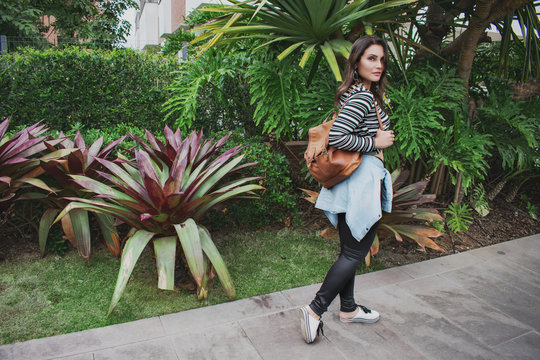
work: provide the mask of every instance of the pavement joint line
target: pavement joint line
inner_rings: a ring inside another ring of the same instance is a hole
[[[533,328],[532,330],[517,336],[511,339],[509,339],[501,343],[494,345],[495,346],[503,346],[508,343],[524,336],[531,334],[535,334],[540,336],[540,334],[536,331]]]
[[[256,352],[260,358],[260,359],[264,359],[264,358],[253,342],[252,338],[250,337],[242,326],[238,320],[237,324],[239,327],[242,333],[248,340],[250,344]]]
[[[443,276],[444,279],[463,289],[463,290],[467,292],[479,302],[491,308],[495,311],[515,320],[521,325],[532,330],[537,330],[530,325],[529,325],[517,319],[512,315],[504,311],[504,310],[489,303],[485,300],[476,295],[465,287],[459,282],[449,278]],[[513,288],[523,292],[532,297],[536,297],[526,292],[525,292],[520,289],[515,287],[516,286],[508,285]],[[444,275],[443,273],[439,275]],[[519,336],[523,336],[523,334]]]

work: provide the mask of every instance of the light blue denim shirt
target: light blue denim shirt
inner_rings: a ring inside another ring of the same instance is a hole
[[[375,224],[382,216],[382,211],[391,212],[392,198],[392,183],[390,173],[385,169],[381,160],[371,155],[364,154],[360,165],[349,178],[329,189],[322,188],[314,207],[324,210],[333,227],[337,227],[338,213],[346,213],[346,221],[355,239],[361,241],[373,224]]]

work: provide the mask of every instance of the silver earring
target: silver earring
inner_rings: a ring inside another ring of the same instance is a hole
[[[353,79],[357,82],[359,82],[360,81],[360,77],[358,72],[357,69],[355,69],[353,75]]]

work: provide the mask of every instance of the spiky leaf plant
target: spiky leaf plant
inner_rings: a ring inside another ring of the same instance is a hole
[[[195,28],[204,32],[192,42],[208,39],[201,50],[205,51],[215,45],[227,43],[246,38],[256,38],[266,41],[261,47],[280,42],[284,50],[276,57],[281,60],[298,49],[302,55],[299,66],[304,67],[312,54],[316,56],[310,72],[315,73],[323,55],[338,82],[342,80],[338,60],[340,56],[347,58],[352,45],[351,38],[356,38],[362,29],[371,34],[373,26],[406,18],[405,6],[414,6],[415,0],[395,0],[374,5],[366,0],[349,1],[345,0],[310,1],[304,0],[275,0],[241,1],[231,0],[231,5],[220,7],[206,7],[201,11],[214,11],[224,15]]]
[[[67,197],[88,198],[92,196],[87,191],[72,179],[71,175],[87,176],[93,178],[99,177],[97,171],[103,167],[97,160],[106,159],[119,143],[123,141],[126,136],[112,142],[103,148],[103,137],[98,138],[91,146],[87,147],[81,133],[77,132],[73,141],[59,133],[60,141],[57,145],[60,151],[66,151],[66,156],[60,159],[43,159],[40,164],[43,171],[50,175],[48,179],[56,190],[55,195],[50,195],[42,199],[49,207],[44,213],[40,221],[39,230],[39,244],[43,255],[45,251],[49,230],[55,218],[70,202]],[[88,212],[83,209],[77,209],[63,217],[61,223],[66,237],[85,259],[89,260],[91,249],[91,242]],[[120,239],[114,223],[114,218],[108,215],[96,214],[96,218],[107,246],[116,257],[120,256]],[[57,151],[56,146],[46,140],[45,145],[52,151]]]
[[[153,240],[157,267],[159,288],[169,290],[174,289],[174,265],[179,243],[190,272],[197,286],[198,299],[206,298],[210,280],[217,274],[229,298],[234,298],[235,292],[230,276],[223,260],[206,229],[196,223],[208,211],[226,200],[243,197],[254,197],[252,191],[263,188],[250,182],[260,178],[254,177],[236,179],[228,176],[241,169],[255,164],[241,164],[243,157],[240,153],[242,149],[239,145],[217,156],[217,150],[223,146],[228,136],[218,139],[202,140],[202,133],[193,132],[182,141],[180,130],[174,132],[166,126],[164,133],[167,142],[163,143],[147,130],[148,143],[130,134],[141,147],[133,151],[134,159],[118,159],[114,162],[103,159],[96,159],[106,170],[97,172],[108,181],[99,181],[86,176],[70,175],[76,183],[95,194],[95,198],[68,198],[71,202],[59,215],[56,221],[69,212],[82,209],[112,216],[128,224],[132,227],[122,252],[121,264],[109,311],[109,315],[120,299],[135,264],[146,245]]]
[[[439,251],[444,251],[431,238],[440,237],[442,233],[428,225],[434,221],[443,221],[442,217],[436,209],[422,207],[422,205],[433,202],[436,196],[433,194],[424,194],[425,189],[430,181],[426,180],[403,186],[408,176],[408,171],[395,170],[392,174],[393,192],[392,212],[383,214],[378,232],[380,234],[394,236],[397,241],[402,241],[404,237],[413,240],[423,249],[426,247]],[[423,221],[419,225],[418,221]]]
[[[40,174],[38,154],[46,149],[44,142],[46,136],[40,136],[48,130],[44,125],[37,123],[9,137],[6,134],[11,118],[9,117],[0,123],[0,203],[5,203],[16,198],[16,191],[25,185],[29,185],[36,186],[52,193],[52,191],[42,180],[35,178]],[[53,158],[59,153],[54,153],[47,156],[49,158]]]
[[[403,187],[404,182],[408,177],[408,171],[395,170],[392,174],[393,192],[392,213],[383,213],[377,233],[376,237],[370,250],[366,257],[366,263],[369,267],[371,256],[378,254],[379,248],[379,237],[382,235],[393,236],[397,241],[402,242],[404,238],[414,240],[422,249],[428,247],[438,251],[444,251],[431,238],[439,237],[443,234],[427,224],[437,220],[442,221],[443,219],[436,209],[419,207],[424,204],[434,201],[436,195],[430,194],[424,194],[428,181],[422,181]],[[314,204],[316,201],[319,193],[309,190],[301,189],[309,196],[305,199]],[[329,236],[330,229],[325,229],[321,234],[324,236]]]

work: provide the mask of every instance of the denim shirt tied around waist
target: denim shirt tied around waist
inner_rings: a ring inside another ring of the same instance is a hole
[[[360,242],[369,230],[382,216],[382,211],[391,212],[392,200],[392,183],[390,173],[385,169],[381,160],[373,156],[364,154],[360,165],[349,178],[329,189],[322,188],[314,207],[324,210],[333,227],[337,227],[338,218],[337,214],[346,213],[346,221],[354,238]]]

